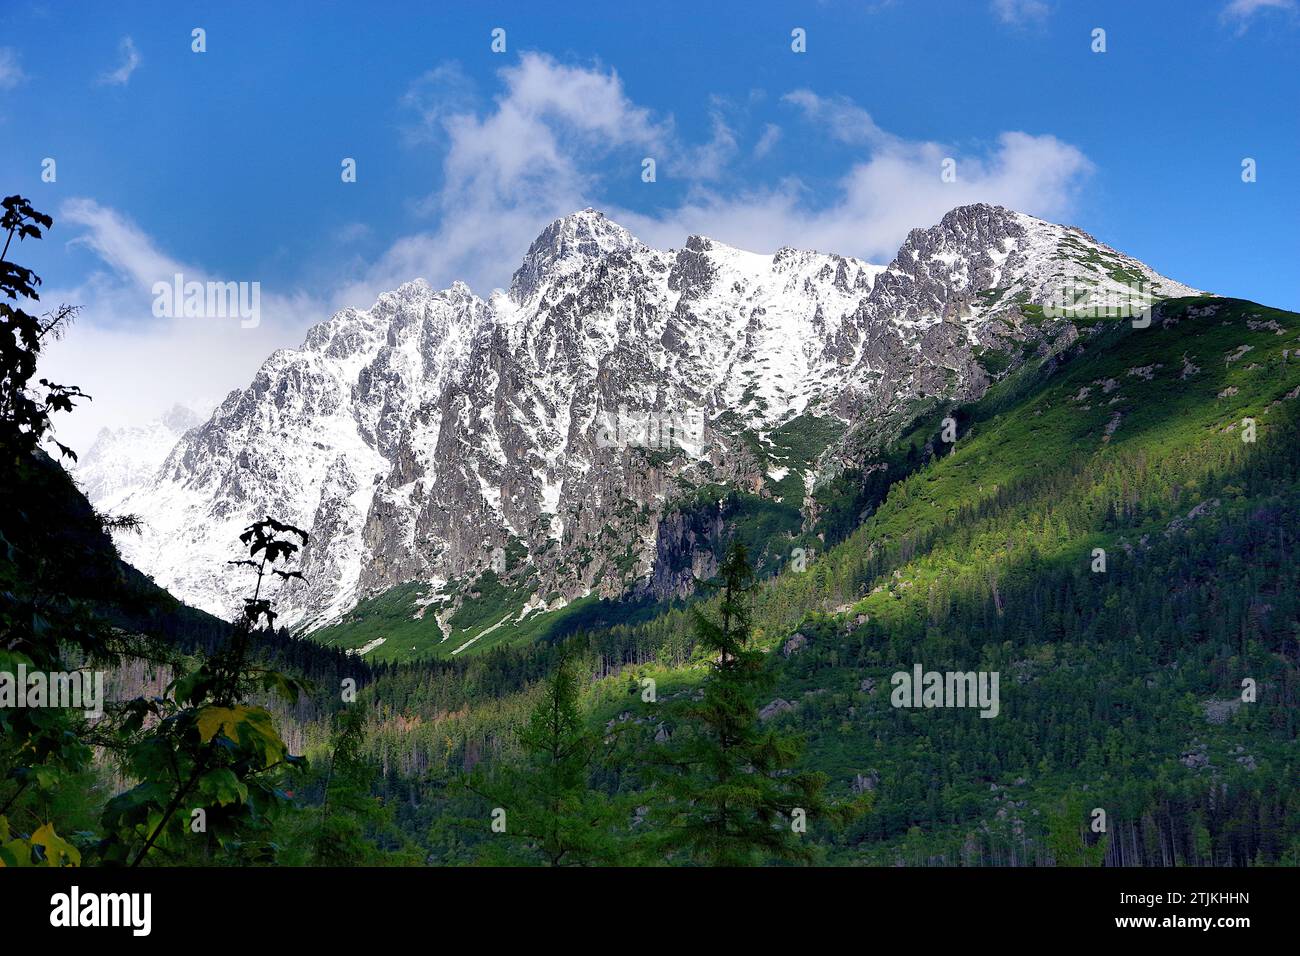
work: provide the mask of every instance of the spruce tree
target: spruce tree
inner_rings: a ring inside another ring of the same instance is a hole
[[[620,862],[614,833],[627,819],[621,804],[588,785],[600,757],[601,737],[589,729],[580,699],[581,687],[575,662],[566,648],[546,684],[542,695],[517,739],[524,757],[520,763],[497,767],[491,774],[472,775],[466,786],[492,804],[493,812],[504,811],[503,830],[494,834],[485,854],[486,862],[539,862],[552,867]]]
[[[660,749],[656,772],[659,818],[654,839],[672,860],[681,856],[701,864],[717,866],[751,865],[772,859],[805,860],[811,856],[805,835],[794,826],[801,813],[805,819],[823,809],[824,775],[791,772],[801,753],[801,743],[792,736],[761,728],[758,716],[759,695],[770,688],[774,677],[765,662],[765,655],[751,646],[751,622],[746,597],[754,578],[743,546],[733,542],[720,569],[720,601],[715,621],[695,610],[695,634],[698,646],[710,660],[699,698],[679,705],[674,735]]]
[[[392,809],[374,794],[380,773],[379,765],[364,752],[365,732],[365,716],[361,705],[353,704],[334,714],[334,732],[329,761],[323,772],[321,807],[315,816],[310,836],[312,864],[320,866],[342,866],[373,865],[390,862],[376,844],[377,839],[401,841],[395,832]]]

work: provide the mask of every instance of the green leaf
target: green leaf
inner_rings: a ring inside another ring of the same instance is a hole
[[[245,803],[248,797],[248,789],[229,768],[218,768],[205,773],[198,783],[199,792],[209,797],[218,805],[225,806],[234,803]]]

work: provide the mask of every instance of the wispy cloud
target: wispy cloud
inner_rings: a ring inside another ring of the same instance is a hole
[[[26,75],[20,65],[18,51],[11,47],[0,47],[0,89],[13,89],[26,79]]]
[[[533,237],[551,219],[587,205],[600,190],[599,166],[617,152],[636,171],[643,156],[669,157],[672,127],[629,99],[616,71],[562,64],[547,55],[528,53],[498,73],[502,89],[484,109],[456,67],[447,64],[421,77],[402,99],[418,120],[407,136],[442,145],[442,187],[422,200],[420,209],[439,223],[434,229],[397,240],[366,274],[340,294],[345,301],[360,302],[417,275],[441,285],[460,277],[480,291],[505,282]],[[441,81],[447,81],[448,93],[441,96]]]
[[[1267,12],[1290,14],[1294,16],[1300,8],[1295,0],[1230,0],[1221,12],[1221,18],[1224,22],[1235,26],[1238,35],[1243,35],[1258,16]]]
[[[833,138],[847,144],[886,148],[898,145],[899,140],[879,127],[867,111],[845,96],[820,96],[808,89],[799,89],[785,95],[782,100],[799,108],[807,118],[820,126]]]
[[[183,265],[159,251],[152,239],[131,221],[113,210],[88,199],[73,199],[64,203],[60,210],[60,219],[66,224],[81,227],[82,231],[68,244],[88,248],[117,274],[129,282],[148,289],[154,281],[186,269]]]
[[[401,130],[409,145],[438,141],[443,135],[443,125],[451,116],[473,110],[477,103],[477,95],[473,84],[458,62],[449,61],[430,70],[412,82],[400,100],[400,104],[412,118]]]
[[[753,149],[754,158],[762,158],[769,154],[781,137],[782,131],[780,127],[772,123],[767,122]]]
[[[710,140],[684,151],[685,165],[677,170],[689,178],[697,180],[714,180],[722,176],[727,166],[737,154],[737,134],[726,119],[724,100],[714,96],[711,103],[710,115],[711,133]]]
[[[120,64],[116,69],[102,73],[98,79],[99,84],[122,86],[126,85],[141,62],[141,57],[132,38],[128,35],[122,38],[119,44],[119,49],[122,59]]]
[[[993,11],[1000,21],[1008,25],[1022,26],[1041,23],[1045,21],[1050,11],[1048,4],[1043,0],[992,0],[991,6]]]
[[[1052,136],[1004,131],[991,148],[980,152],[964,152],[936,143],[907,142],[874,153],[855,163],[841,176],[830,196],[822,196],[792,176],[773,187],[733,193],[697,191],[686,203],[657,215],[614,214],[644,239],[656,245],[679,245],[687,234],[704,234],[740,248],[767,252],[786,245],[852,255],[880,263],[888,262],[910,230],[934,223],[955,206],[976,202],[992,202],[1051,219],[1068,218],[1079,185],[1093,166],[1077,148]],[[942,162],[950,157],[956,161],[957,181],[945,183],[941,177]]]

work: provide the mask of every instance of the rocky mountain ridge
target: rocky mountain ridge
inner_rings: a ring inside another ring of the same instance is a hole
[[[418,279],[382,296],[369,310],[345,309],[311,330],[300,348],[272,353],[247,388],[230,393],[206,422],[185,432],[150,477],[107,481],[109,448],[88,455],[78,476],[98,508],[140,514],[144,532],[118,541],[124,556],[182,599],[212,613],[230,615],[239,597],[224,565],[241,528],[267,512],[312,531],[302,562],[307,581],[284,593],[284,622],[310,630],[336,619],[360,600],[408,581],[426,582],[424,604],[442,625],[486,571],[515,590],[520,619],[587,595],[682,595],[709,572],[714,523],[683,519],[674,502],[716,485],[759,496],[806,495],[824,473],[862,461],[854,436],[892,420],[914,400],[969,401],[992,381],[991,352],[1014,364],[1026,351],[1064,349],[1079,335],[1074,323],[1042,311],[1066,286],[1084,284],[1102,298],[1140,280],[1159,297],[1197,294],[1080,232],[992,205],[956,208],[931,229],[913,231],[887,268],[848,257],[784,248],[765,256],[692,235],[680,250],[653,250],[596,210],[587,209],[551,223],[532,244],[508,288],[482,300],[461,282],[441,291]],[[804,428],[833,435],[799,457],[782,453],[774,433]]]

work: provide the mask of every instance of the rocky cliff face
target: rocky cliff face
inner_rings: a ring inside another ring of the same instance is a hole
[[[88,456],[82,480],[98,505],[141,514],[146,531],[120,540],[123,555],[185,601],[215,613],[231,614],[239,597],[224,568],[241,527],[268,513],[312,531],[302,562],[308,582],[286,592],[284,622],[312,628],[336,618],[362,598],[415,579],[452,598],[486,569],[495,569],[543,601],[630,592],[681,595],[711,569],[701,544],[722,531],[672,512],[672,501],[694,488],[713,483],[765,495],[788,469],[774,469],[762,452],[775,429],[802,416],[834,420],[848,428],[888,416],[912,397],[975,398],[990,384],[978,357],[986,349],[1059,348],[1076,334],[1072,323],[1030,314],[1068,282],[1085,281],[1101,292],[1138,276],[1167,296],[1193,293],[1074,230],[992,206],[956,208],[932,229],[914,231],[887,269],[847,257],[789,249],[763,256],[692,236],[681,250],[653,250],[591,208],[553,222],[532,244],[509,289],[483,301],[462,284],[436,291],[419,279],[383,296],[368,310],[344,310],[310,331],[301,348],[270,355],[247,389],[232,392],[205,423],[185,433],[149,478],[97,485],[100,456]],[[803,475],[806,485],[845,449],[832,447]]]

